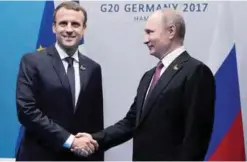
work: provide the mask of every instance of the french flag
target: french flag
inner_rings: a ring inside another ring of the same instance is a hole
[[[245,150],[242,117],[240,97],[238,74],[236,51],[237,46],[235,45],[234,38],[234,29],[233,25],[232,12],[230,6],[230,2],[218,2],[218,15],[216,15],[216,23],[214,32],[214,36],[210,50],[210,54],[208,63],[215,75],[216,83],[216,92],[215,115],[215,119],[213,131],[207,154],[205,158],[206,161],[245,161]]]

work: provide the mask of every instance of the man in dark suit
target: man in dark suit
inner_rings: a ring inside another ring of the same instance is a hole
[[[124,119],[98,133],[92,134],[92,137],[98,141],[99,145],[99,149],[105,150],[129,140],[133,137],[133,161],[180,161],[184,160],[189,161],[194,160],[199,161],[204,160],[212,132],[214,117],[215,89],[215,82],[214,77],[210,70],[206,65],[192,57],[187,53],[183,45],[185,34],[185,23],[183,17],[171,9],[162,11],[158,11],[151,15],[146,23],[145,30],[145,43],[148,47],[151,55],[155,56],[160,60],[157,66],[145,73],[140,81],[134,101]],[[81,133],[76,136],[82,136],[91,137],[89,134]]]
[[[99,152],[89,157],[84,157],[78,156],[70,151],[78,147],[84,147],[86,146],[92,150],[97,147],[97,142],[83,137],[77,138],[73,136],[79,132],[96,132],[103,129],[103,108],[101,68],[99,64],[78,52],[78,45],[84,34],[87,20],[87,13],[77,2],[64,2],[57,7],[54,13],[53,31],[56,35],[57,40],[55,45],[39,52],[30,53],[23,56],[21,60],[17,83],[16,98],[18,118],[20,122],[25,128],[25,132],[16,156],[16,160],[25,161],[51,161],[55,160],[59,161],[78,160],[103,160],[103,154]]]

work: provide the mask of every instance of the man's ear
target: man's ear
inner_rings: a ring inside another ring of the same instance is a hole
[[[175,25],[173,24],[174,25],[170,25],[169,29],[168,29],[170,34],[169,37],[169,39],[173,39],[175,37],[177,29]]]
[[[85,25],[87,24],[83,25],[84,30],[88,29],[87,28],[87,25]]]
[[[55,30],[56,25],[54,21],[52,25],[52,29],[53,33],[56,33],[56,28]]]

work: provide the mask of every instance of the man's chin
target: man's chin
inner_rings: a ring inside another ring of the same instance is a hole
[[[68,50],[72,49],[77,48],[78,45],[74,44],[63,44],[63,47]]]
[[[150,52],[150,55],[155,57],[159,59],[160,59],[160,55],[159,54],[154,52]]]
[[[150,55],[156,57],[156,53],[155,52],[151,52],[150,50]]]

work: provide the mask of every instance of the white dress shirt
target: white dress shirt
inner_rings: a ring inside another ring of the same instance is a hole
[[[164,66],[161,71],[160,76],[162,75],[167,68],[176,58],[182,54],[185,50],[184,46],[182,46],[169,53],[161,60]]]

